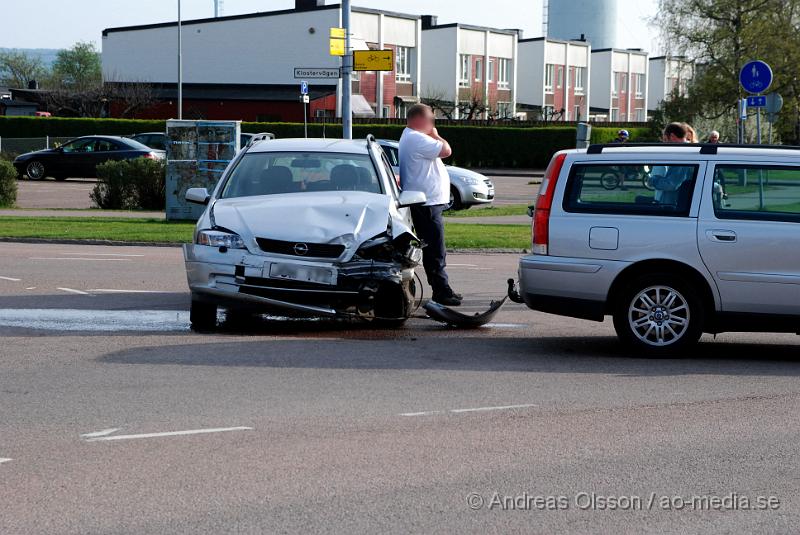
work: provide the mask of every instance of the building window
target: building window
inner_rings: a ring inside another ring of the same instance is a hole
[[[560,88],[559,89],[563,87],[564,75],[564,67],[562,66],[558,66],[557,71],[557,88]]]
[[[384,107],[383,105],[383,113],[382,117],[387,118],[391,117],[390,116],[391,110],[390,106],[385,105]]]
[[[396,54],[396,82],[410,82],[411,80],[410,64],[409,59],[409,47],[397,47]]]
[[[475,81],[478,82],[482,81],[483,61],[482,59],[477,59],[475,65]]]
[[[497,108],[498,118],[502,119],[513,118],[513,111],[511,107],[511,102],[497,102]]]
[[[644,90],[645,74],[634,74],[636,80],[635,85],[635,97],[640,98],[644,95]]]
[[[628,81],[627,74],[625,73],[621,73],[620,78],[620,82],[619,91],[622,93],[627,93],[628,91],[628,87],[627,83]]]
[[[500,58],[498,61],[499,72],[498,73],[498,88],[505,89],[509,88],[510,73],[511,67],[511,60],[506,58]]]
[[[574,114],[572,118],[572,120],[576,121],[580,121],[581,119],[581,106],[577,104],[574,108]]]
[[[487,79],[490,83],[494,81],[494,79],[495,59],[489,59],[488,63],[487,74]]]
[[[611,92],[612,96],[616,97],[618,94],[618,73],[613,73],[611,77]]]
[[[585,92],[584,82],[585,78],[586,68],[584,67],[575,67],[575,80],[574,93],[577,95],[583,95]]]
[[[616,108],[611,108],[610,113],[610,121],[613,122],[617,122],[619,119],[619,110]]]
[[[646,120],[645,116],[644,115],[644,110],[641,108],[636,108],[635,111],[635,121],[638,122],[645,122]]]
[[[545,67],[545,93],[553,93],[553,85],[555,74],[555,66],[551,64],[547,64]]]
[[[543,116],[544,120],[548,120],[552,118],[554,116],[555,112],[555,108],[551,105],[545,105],[543,108]]]
[[[460,55],[459,80],[459,87],[469,87],[470,85],[471,57],[469,55],[464,54]]]

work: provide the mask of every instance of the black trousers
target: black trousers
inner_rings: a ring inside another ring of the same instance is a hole
[[[443,213],[445,205],[436,205],[434,206],[412,206],[410,210],[416,233],[419,239],[425,243],[423,250],[423,264],[429,285],[432,287],[434,295],[447,294],[450,287],[446,269],[446,251],[445,247]]]

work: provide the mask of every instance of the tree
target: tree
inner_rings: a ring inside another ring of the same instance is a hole
[[[60,50],[53,65],[53,83],[54,89],[61,89],[75,91],[85,91],[102,84],[102,72],[100,56],[93,43],[83,42],[77,42],[72,48]]]
[[[0,84],[13,88],[27,88],[28,82],[35,80],[39,81],[46,76],[47,71],[39,57],[31,56],[24,52],[11,50],[0,52]]]
[[[737,100],[745,95],[738,84],[738,72],[746,62],[753,59],[762,59],[772,66],[775,78],[771,91],[780,92],[789,104],[781,116],[779,130],[785,139],[800,141],[794,133],[800,126],[797,122],[797,111],[800,107],[800,81],[797,71],[800,60],[800,0],[659,0],[659,13],[653,21],[662,31],[663,42],[669,55],[684,55],[696,61],[699,67],[690,89],[689,99],[664,110],[666,120],[694,121],[698,119],[728,121],[737,115]],[[687,114],[679,117],[669,114],[677,112]]]

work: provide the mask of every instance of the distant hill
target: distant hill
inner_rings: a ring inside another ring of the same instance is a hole
[[[0,48],[0,52],[12,51],[23,52],[31,56],[39,56],[46,67],[51,67],[56,58],[59,49],[49,49],[39,48],[35,49],[29,48]]]

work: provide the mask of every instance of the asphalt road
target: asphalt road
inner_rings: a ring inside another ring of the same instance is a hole
[[[385,331],[329,322],[260,320],[244,326],[228,322],[218,334],[193,334],[187,329],[187,295],[179,249],[3,244],[0,260],[0,528],[1,534],[62,533],[344,533],[407,532],[653,533],[797,533],[799,525],[800,359],[797,336],[727,335],[704,339],[697,352],[679,359],[651,360],[620,352],[609,325],[552,317],[507,304],[490,327],[474,331],[453,331],[419,318],[402,329]],[[467,310],[477,310],[502,293],[518,259],[513,255],[450,255],[453,284],[466,294]],[[763,496],[766,510],[744,510],[742,503]],[[717,496],[728,509],[705,510]]]

